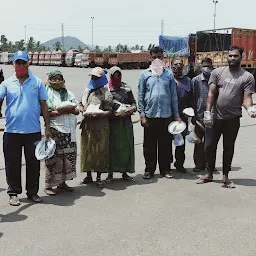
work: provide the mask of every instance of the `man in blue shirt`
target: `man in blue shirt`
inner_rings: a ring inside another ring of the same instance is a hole
[[[168,126],[172,118],[180,121],[178,106],[178,101],[177,97],[176,86],[172,72],[164,67],[163,62],[164,55],[162,49],[158,47],[154,47],[150,51],[152,62],[151,67],[140,74],[138,90],[138,104],[142,127],[144,127],[144,139],[143,148],[146,168],[145,169],[144,179],[149,179],[153,176],[156,169],[157,159],[158,158],[159,167],[161,175],[167,178],[173,178],[172,174],[170,170],[170,166],[172,151],[172,136],[168,132]]]
[[[22,193],[21,178],[21,163],[22,149],[24,146],[24,151],[26,162],[26,187],[28,199],[38,203],[43,201],[37,194],[39,189],[39,183],[40,163],[35,156],[35,143],[41,139],[40,116],[41,111],[44,118],[46,128],[45,133],[46,138],[50,136],[50,123],[48,109],[46,104],[47,94],[45,87],[41,80],[34,76],[29,69],[29,58],[27,52],[19,51],[14,54],[13,59],[15,74],[3,82],[0,86],[0,104],[6,96],[6,126],[3,138],[3,148],[4,152],[6,173],[8,186],[8,190],[7,192],[10,197],[9,204],[15,206],[21,205],[17,195]]]

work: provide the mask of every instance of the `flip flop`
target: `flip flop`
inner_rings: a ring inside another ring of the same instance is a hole
[[[203,184],[208,183],[213,181],[213,179],[208,177],[207,178],[204,176],[200,176],[198,180],[197,179],[197,184]]]
[[[224,182],[224,183],[223,187],[228,188],[236,188],[236,186],[234,182],[232,181],[228,181],[230,182]]]

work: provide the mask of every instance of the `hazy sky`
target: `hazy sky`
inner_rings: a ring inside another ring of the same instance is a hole
[[[102,46],[115,45],[119,43],[126,44],[130,46],[137,44],[147,46],[151,43],[158,44],[158,39],[161,29],[161,20],[164,20],[164,35],[186,35],[201,30],[213,28],[213,15],[214,5],[212,0],[159,0],[161,1],[143,0],[111,0],[107,1],[99,0],[26,0],[22,1],[14,0],[1,0],[0,19],[0,34],[5,34],[9,40],[16,41],[25,38],[25,30],[24,26],[27,26],[27,38],[32,36],[37,40],[43,42],[56,37],[61,36],[61,23],[63,23],[65,36],[73,36],[77,37],[85,43],[91,44],[92,38],[91,32],[92,28],[91,16],[94,16],[94,45],[98,44]],[[256,6],[256,0],[246,0],[240,1],[240,4],[235,4],[235,0],[218,0],[217,9],[216,28],[225,27],[256,28],[255,14]]]

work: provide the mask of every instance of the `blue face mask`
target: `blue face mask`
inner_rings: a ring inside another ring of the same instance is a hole
[[[108,84],[108,81],[106,75],[104,74],[103,76],[98,79],[94,80],[91,79],[88,85],[88,88],[91,90],[99,88],[104,86]]]
[[[213,70],[211,67],[201,67],[201,71],[206,77],[210,77],[211,73]]]

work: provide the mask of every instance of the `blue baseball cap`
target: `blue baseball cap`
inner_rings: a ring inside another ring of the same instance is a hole
[[[14,62],[18,60],[22,60],[27,62],[29,61],[29,57],[27,53],[28,52],[22,51],[18,51],[16,52],[15,52],[13,56],[13,60]]]

